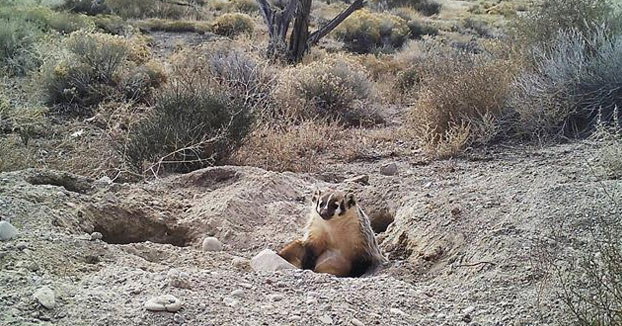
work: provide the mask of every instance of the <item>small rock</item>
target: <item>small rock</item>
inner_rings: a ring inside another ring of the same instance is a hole
[[[462,317],[462,321],[466,323],[470,323],[472,320],[472,319],[471,315],[467,313],[468,314],[466,314]]]
[[[107,176],[104,176],[100,178],[95,182],[106,185],[110,185],[114,182]]]
[[[103,239],[103,234],[99,232],[92,232],[90,235],[90,240],[92,241],[99,240]]]
[[[173,321],[179,324],[183,324],[185,322],[185,318],[180,314],[175,314],[173,318]]]
[[[34,299],[38,301],[41,305],[47,309],[53,309],[55,306],[55,295],[52,289],[47,286],[46,286],[39,288],[33,295]]]
[[[207,237],[203,240],[202,247],[203,251],[222,251],[223,249],[223,245],[217,238],[213,237]]]
[[[393,314],[405,316],[407,316],[407,314],[403,311],[397,308],[392,308],[391,307],[390,312]]]
[[[380,169],[380,173],[387,176],[392,176],[397,175],[398,171],[398,167],[396,163],[392,163],[385,165]]]
[[[232,260],[232,262],[233,266],[241,270],[248,270],[250,261],[248,259],[241,257],[234,257]]]
[[[17,244],[16,247],[19,250],[23,250],[28,248],[28,246],[25,242],[21,242]]]
[[[333,324],[333,320],[330,316],[326,315],[322,315],[324,316],[319,317],[319,319],[322,323],[326,324],[331,325]]]
[[[246,289],[250,289],[253,288],[253,285],[249,283],[239,283],[240,286],[246,288]]]
[[[7,221],[0,221],[0,240],[3,241],[7,241],[13,238],[18,234],[18,230],[11,224]]]
[[[369,180],[369,176],[367,175],[361,175],[357,176],[344,180],[344,182],[349,183],[347,182],[352,183],[368,184]]]
[[[226,305],[230,307],[234,307],[238,305],[239,303],[239,301],[233,298],[229,297],[225,297],[224,299],[223,297],[223,303]]]
[[[242,289],[239,289],[232,291],[230,295],[234,297],[243,298],[245,295],[244,291]]]
[[[157,297],[152,298],[146,302],[145,302],[144,306],[147,310],[154,311],[164,311],[175,312],[182,308],[182,302],[174,296],[170,295],[162,295]]]
[[[272,301],[280,301],[285,297],[281,294],[272,294],[267,297]]]
[[[476,308],[474,306],[470,306],[466,308],[461,311],[465,314],[470,314],[475,311]]]
[[[175,269],[171,269],[167,274],[167,276],[168,282],[171,287],[175,287],[179,288],[190,289],[191,285],[189,281],[190,276],[186,273]]]
[[[364,323],[363,323],[359,320],[355,318],[352,318],[351,321],[352,324],[356,326],[364,326]]]
[[[296,267],[288,262],[273,251],[269,249],[265,249],[251,259],[250,264],[253,270],[261,272],[271,272],[290,269],[296,269]]]

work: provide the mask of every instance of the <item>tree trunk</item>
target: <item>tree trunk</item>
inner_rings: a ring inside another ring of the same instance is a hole
[[[268,29],[270,39],[267,51],[268,57],[272,59],[285,60],[291,63],[299,63],[309,50],[313,44],[314,45],[323,37],[333,30],[350,15],[355,11],[362,8],[365,4],[364,0],[355,0],[349,7],[334,18],[327,24],[313,33],[309,34],[309,23],[312,0],[290,0],[285,8],[276,8],[270,5],[267,0],[257,0],[258,3]],[[289,45],[287,45],[286,40],[287,34],[292,17],[295,12],[295,17],[293,29],[291,33]]]
[[[289,62],[294,63],[301,61],[303,57],[309,49],[308,45],[309,31],[309,19],[311,7],[311,0],[300,0],[299,4],[296,11],[296,15],[292,32],[290,36],[290,40],[288,52],[288,56]]]

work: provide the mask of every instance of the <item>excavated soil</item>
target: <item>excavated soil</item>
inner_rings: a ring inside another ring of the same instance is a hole
[[[457,160],[424,162],[401,158],[333,165],[321,174],[276,173],[249,167],[215,167],[141,184],[113,184],[49,170],[29,170],[0,174],[0,217],[20,229],[20,237],[0,243],[0,325],[331,325],[511,325],[552,325],[567,316],[555,293],[557,285],[544,256],[572,260],[589,241],[594,217],[610,215],[622,191],[622,182],[599,177],[594,168],[595,147],[577,142],[543,149],[522,146],[475,152]],[[381,246],[390,258],[390,266],[366,278],[340,278],[304,271],[260,273],[249,270],[247,260],[266,247],[277,250],[286,242],[300,236],[309,207],[308,198],[314,187],[330,187],[354,190],[361,204],[374,220]],[[143,305],[149,298],[170,293],[184,302],[180,312],[148,312]],[[43,308],[33,297],[34,291],[48,285],[57,296],[54,309]],[[200,245],[205,236],[215,236],[225,244],[223,252],[203,252]],[[389,177],[380,173],[383,165],[397,163],[398,174]],[[368,184],[350,183],[345,179],[364,174],[369,176]],[[90,241],[91,232],[101,232],[103,239]]]

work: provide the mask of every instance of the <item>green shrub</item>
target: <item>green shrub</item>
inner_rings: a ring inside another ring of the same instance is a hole
[[[600,29],[586,41],[580,30],[560,33],[551,44],[539,46],[531,53],[531,60],[534,64],[533,70],[526,71],[517,78],[512,103],[519,116],[519,128],[525,134],[540,137],[563,135],[569,137],[584,136],[593,130],[600,112],[601,121],[608,122],[619,118],[614,115],[615,107],[622,107],[622,84],[619,79],[622,74],[622,35],[610,36],[610,31]]]
[[[64,2],[59,8],[67,10],[74,12],[87,14],[90,15],[94,15],[106,13],[109,13],[110,9],[106,6],[105,1],[81,0],[64,0]]]
[[[136,172],[157,175],[163,172],[187,172],[215,164],[222,164],[240,144],[251,128],[252,122],[252,115],[240,105],[232,102],[223,95],[198,85],[189,85],[174,83],[174,87],[166,90],[156,97],[155,106],[149,115],[132,128],[127,140],[121,150],[128,163]]]
[[[159,0],[106,0],[105,3],[112,13],[120,16],[124,18],[146,18],[153,17],[164,18],[179,19],[195,10],[190,7],[177,5],[173,3]],[[187,2],[194,4],[196,2],[190,1]]]
[[[102,15],[98,15],[91,17],[92,20],[96,28],[106,33],[118,35],[125,35],[128,28],[128,23],[123,19],[118,16],[114,15],[108,15],[104,14]]]
[[[368,53],[377,48],[394,48],[399,47],[408,39],[410,30],[405,20],[397,16],[387,13],[374,13],[365,9],[357,11],[340,24],[335,31],[336,37],[345,43],[346,47],[351,51],[359,53]]]
[[[217,34],[225,36],[232,37],[239,35],[243,33],[252,34],[254,27],[253,21],[251,17],[245,14],[239,13],[228,13],[222,15],[216,19],[216,21],[212,28],[212,31]]]
[[[336,57],[310,63],[310,64],[293,68],[282,76],[276,91],[277,100],[284,111],[279,114],[283,117],[277,117],[278,120],[294,120],[298,121],[311,119],[324,120],[330,119],[337,120],[350,125],[373,122],[377,122],[379,118],[369,107],[368,101],[373,93],[373,86],[363,66],[345,57]]]

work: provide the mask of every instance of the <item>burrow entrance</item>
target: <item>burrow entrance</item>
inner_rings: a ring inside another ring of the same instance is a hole
[[[147,212],[140,209],[130,209],[109,205],[103,208],[96,208],[91,206],[87,210],[87,215],[91,220],[93,224],[93,230],[102,234],[103,236],[102,240],[111,244],[125,244],[145,242],[148,241],[156,243],[169,244],[182,247],[190,245],[192,239],[188,228],[178,226],[175,220],[162,217],[155,212]]]

